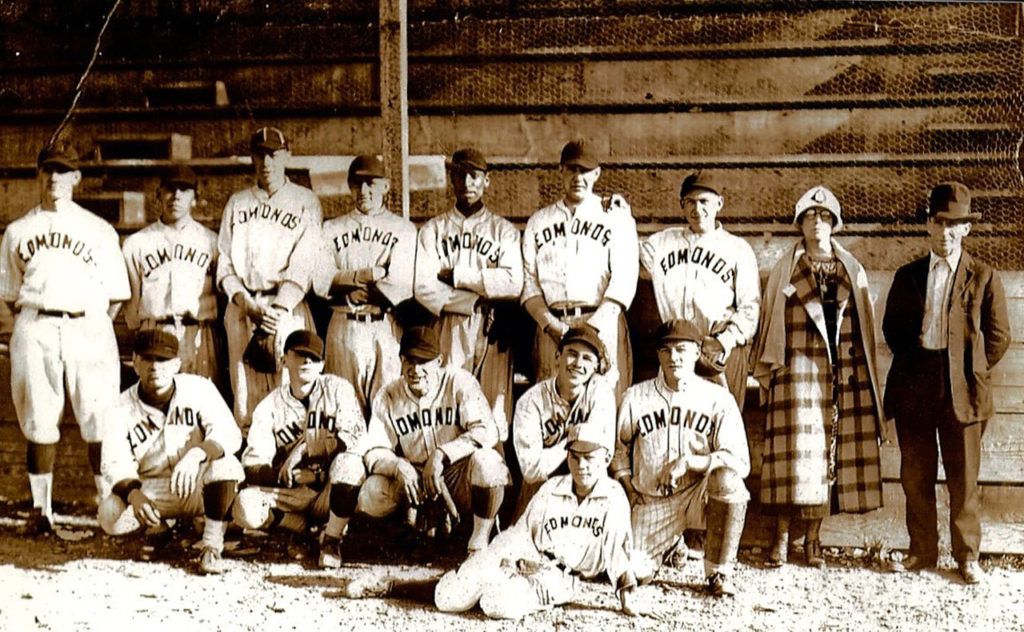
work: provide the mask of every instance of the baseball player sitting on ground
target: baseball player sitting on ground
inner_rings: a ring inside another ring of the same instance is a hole
[[[632,380],[632,357],[625,314],[635,295],[639,267],[636,225],[628,205],[620,195],[612,195],[607,205],[592,191],[602,171],[597,160],[584,141],[572,141],[563,147],[560,163],[565,195],[563,199],[534,213],[527,224],[523,238],[524,286],[521,301],[538,325],[534,357],[538,381],[554,375],[557,344],[570,326],[587,322],[598,329],[609,355],[609,367],[615,371],[616,396],[620,397]]]
[[[304,298],[310,287],[312,273],[320,254],[322,213],[320,202],[312,190],[291,182],[286,175],[286,164],[291,155],[283,133],[276,128],[264,127],[256,131],[249,141],[257,184],[231,195],[223,212],[218,241],[217,283],[229,300],[224,317],[230,375],[236,418],[243,431],[248,428],[252,409],[281,382],[279,359],[283,354],[283,342],[293,330],[314,328],[312,318]],[[256,351],[246,359],[246,351]],[[255,336],[257,344],[249,346]]]
[[[437,338],[432,327],[411,327],[404,332],[400,343],[402,377],[384,388],[373,403],[368,433],[365,461],[369,476],[360,490],[359,510],[375,518],[389,515],[402,505],[430,509],[426,504],[443,502],[450,521],[457,521],[461,515],[472,512],[474,527],[467,546],[470,553],[486,547],[510,477],[503,459],[493,447],[497,441],[497,431],[487,402],[475,378],[462,368],[442,366]]]
[[[340,217],[325,222],[323,228],[324,252],[314,279],[314,288],[318,294],[330,300],[333,311],[327,334],[326,371],[344,378],[353,385],[365,419],[369,417],[369,405],[381,388],[400,376],[398,345],[400,330],[392,315],[392,309],[413,295],[414,257],[416,229],[412,222],[389,211],[385,205],[389,184],[381,159],[374,156],[357,156],[349,166],[348,184],[355,197],[356,209]]]
[[[345,595],[351,598],[392,596],[424,601],[432,597],[438,609],[445,612],[465,612],[478,605],[489,618],[520,619],[528,614],[570,602],[576,593],[580,578],[594,578],[605,573],[616,590],[623,612],[630,615],[639,614],[636,596],[637,581],[632,570],[632,536],[628,519],[629,505],[622,488],[607,476],[607,469],[611,456],[605,445],[605,432],[594,423],[571,426],[567,450],[570,475],[559,475],[548,480],[531,500],[525,513],[512,528],[501,533],[482,551],[469,557],[459,568],[434,581],[398,583],[386,578],[359,577],[346,586]]]
[[[233,455],[241,446],[241,434],[226,403],[212,382],[203,377],[178,373],[181,363],[177,338],[169,332],[150,330],[138,333],[134,346],[133,364],[140,381],[121,394],[120,405],[112,414],[103,445],[103,473],[113,484],[112,493],[102,500],[98,513],[99,524],[108,535],[125,535],[146,526],[151,534],[166,526],[165,520],[205,515],[199,570],[206,575],[224,572],[222,554],[226,521],[243,473],[241,465]],[[144,546],[143,557],[155,553]]]
[[[523,483],[517,503],[516,517],[520,516],[539,487],[553,475],[567,473],[566,446],[569,428],[578,424],[591,423],[598,425],[606,435],[605,447],[610,451],[614,450],[616,418],[614,386],[604,378],[603,371],[606,367],[605,349],[596,329],[586,323],[570,328],[560,341],[556,358],[557,374],[533,386],[517,401],[513,433],[515,450],[523,477]]]
[[[427,221],[419,230],[416,258],[415,294],[416,300],[437,317],[435,325],[445,365],[465,368],[476,377],[491,406],[501,442],[507,439],[512,407],[512,356],[509,338],[512,315],[500,307],[503,302],[519,299],[523,285],[522,255],[519,232],[511,222],[496,215],[484,205],[483,197],[490,183],[486,158],[476,149],[460,149],[454,153],[448,164],[448,173],[455,196],[455,207]]]
[[[37,159],[37,176],[40,204],[7,226],[0,243],[0,298],[15,316],[10,346],[11,364],[11,395],[22,433],[28,441],[27,468],[34,511],[26,533],[40,535],[53,531],[52,491],[54,467],[66,392],[88,450],[89,461],[100,499],[108,492],[100,473],[103,420],[108,408],[116,403],[120,380],[118,351],[111,320],[122,302],[131,296],[117,234],[109,224],[72,201],[72,196],[82,177],[76,152],[68,145],[44,147]]]
[[[671,551],[686,528],[707,528],[704,561],[708,593],[717,596],[736,594],[729,578],[742,531],[748,494],[743,481],[750,468],[745,428],[737,406],[727,389],[697,376],[694,371],[705,332],[689,321],[674,320],[662,325],[658,332],[661,375],[631,387],[625,395],[618,416],[618,443],[612,463],[613,476],[623,484],[632,506],[632,524],[637,549],[648,554],[656,564]]]
[[[125,321],[129,329],[135,331],[158,328],[172,333],[178,338],[182,372],[204,376],[215,382],[219,381],[218,345],[215,336],[215,320],[217,316],[217,299],[213,289],[217,257],[217,235],[194,219],[191,214],[196,204],[197,176],[187,165],[177,165],[168,169],[163,175],[156,195],[160,219],[125,239],[122,247],[133,297],[125,306]]]
[[[353,387],[341,377],[324,373],[324,343],[313,331],[301,330],[291,333],[285,343],[284,363],[290,377],[289,383],[279,386],[255,408],[242,461],[248,486],[240,492],[233,510],[234,519],[242,528],[263,529],[278,525],[304,538],[310,523],[328,524],[321,535],[319,565],[325,568],[337,568],[341,565],[340,540],[355,509],[359,488],[365,477],[361,452],[356,452],[367,429]]]
[[[743,409],[748,371],[747,358],[749,341],[756,331],[759,313],[760,286],[757,262],[751,247],[745,240],[726,231],[716,219],[723,206],[722,186],[711,172],[701,171],[685,177],[680,189],[680,205],[689,226],[667,228],[643,240],[640,247],[640,259],[652,282],[660,318],[664,322],[681,317],[707,328],[702,353],[709,360],[698,362],[698,372],[727,385],[739,408]],[[723,370],[725,379],[717,378]]]

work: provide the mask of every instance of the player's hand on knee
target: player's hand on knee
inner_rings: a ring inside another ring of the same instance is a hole
[[[191,448],[175,466],[171,478],[171,489],[174,494],[183,499],[189,497],[195,490],[201,464],[205,458],[205,453],[199,448]]]
[[[347,300],[349,304],[354,306],[363,305],[369,302],[369,291],[365,288],[358,288],[348,293]]]
[[[157,527],[161,522],[161,516],[159,511],[151,499],[140,489],[134,489],[128,496],[129,503],[138,522],[145,527]]]
[[[444,454],[441,450],[436,449],[426,463],[423,472],[423,485],[426,496],[429,500],[435,498],[440,494],[440,489],[443,482],[444,460]]]
[[[413,505],[419,505],[421,502],[420,484],[419,475],[414,466],[407,459],[399,459],[396,466],[396,476],[409,503]]]
[[[657,482],[658,488],[669,493],[674,492],[685,477],[688,470],[688,455],[684,454],[670,463],[668,467],[664,468],[658,478]]]
[[[284,308],[279,306],[268,306],[270,307],[261,308],[262,318],[260,326],[263,330],[272,335],[276,335],[279,326],[285,313]]]
[[[315,482],[317,480],[317,476],[310,468],[296,468],[292,470],[292,481],[294,485],[301,486],[308,485]]]

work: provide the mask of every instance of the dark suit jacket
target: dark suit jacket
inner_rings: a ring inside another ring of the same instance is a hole
[[[991,371],[1007,350],[1011,342],[1007,310],[1003,287],[991,267],[963,252],[953,280],[948,317],[949,334],[948,353],[953,407],[957,418],[962,424],[986,420],[993,415]],[[920,392],[914,376],[914,356],[921,349],[920,340],[926,299],[929,257],[925,256],[902,267],[896,272],[887,300],[882,328],[885,339],[894,356],[889,372],[884,397],[884,407],[887,417],[892,418],[913,411],[920,399],[930,394]]]

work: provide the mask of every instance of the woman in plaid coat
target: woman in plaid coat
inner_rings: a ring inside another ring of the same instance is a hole
[[[754,378],[760,383],[762,400],[766,406],[760,498],[764,511],[778,516],[775,538],[767,565],[780,566],[786,561],[790,520],[795,518],[807,520],[805,559],[810,566],[825,567],[818,536],[822,519],[835,512],[866,513],[883,505],[879,446],[884,428],[875,351],[874,314],[865,271],[856,258],[831,238],[843,226],[838,199],[826,187],[818,186],[806,192],[796,204],[794,220],[804,236],[781,259],[768,278],[758,331],[751,353]]]

